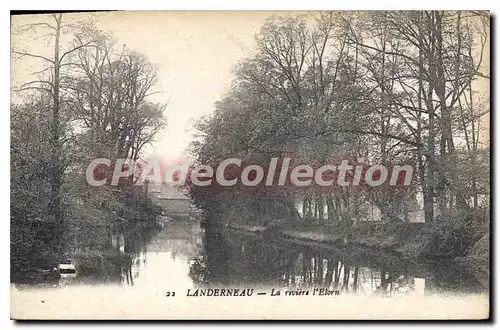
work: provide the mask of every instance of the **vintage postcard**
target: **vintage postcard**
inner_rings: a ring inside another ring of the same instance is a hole
[[[490,13],[486,11],[420,11],[130,11],[70,13],[21,14],[11,15],[10,194],[10,316],[16,320],[242,320],[383,320],[490,319]]]

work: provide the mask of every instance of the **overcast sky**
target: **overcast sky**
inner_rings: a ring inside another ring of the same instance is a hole
[[[150,61],[160,66],[159,82],[155,89],[166,92],[152,96],[152,101],[169,102],[166,112],[168,128],[158,136],[157,141],[153,146],[147,149],[146,156],[157,155],[167,160],[182,157],[183,151],[192,139],[192,121],[203,115],[211,113],[214,109],[214,103],[222,97],[232,79],[231,70],[237,62],[250,54],[254,46],[254,36],[263,24],[266,18],[274,14],[270,12],[190,12],[180,11],[176,12],[135,12],[93,13],[101,29],[112,31],[118,42],[147,56]],[[12,64],[13,81],[21,82],[29,80],[27,73],[35,71],[38,64],[27,65],[26,59]],[[13,34],[12,40],[13,44],[21,44],[24,49],[50,52],[54,47],[26,37],[21,38]],[[13,18],[13,25],[22,24],[40,21],[41,16],[27,15]],[[65,20],[86,19],[90,14],[65,14]]]
[[[160,66],[159,81],[155,89],[164,93],[153,95],[152,101],[169,103],[165,114],[169,125],[157,138],[157,142],[145,150],[145,157],[156,156],[168,161],[184,158],[184,151],[188,146],[194,132],[192,125],[193,121],[213,111],[215,102],[220,99],[227,90],[232,79],[231,69],[254,50],[254,36],[260,29],[267,18],[273,15],[300,14],[300,12],[236,11],[230,12],[212,11],[198,12],[194,11],[154,12],[129,11],[129,12],[66,14],[62,17],[67,21],[82,20],[93,17],[97,20],[100,28],[111,31],[120,43],[147,56],[150,61]],[[13,33],[11,41],[17,47],[50,56],[53,49],[53,45],[39,39]],[[28,74],[40,69],[40,63],[24,59],[19,61],[13,61],[11,67],[12,86],[33,79]],[[25,15],[12,17],[12,26],[46,20],[51,23],[49,15]],[[488,80],[474,81],[474,83],[489,96]],[[484,63],[488,63],[484,71],[489,73],[489,52],[485,51]],[[489,115],[483,118],[485,128],[489,128]],[[489,142],[488,134],[483,138]]]

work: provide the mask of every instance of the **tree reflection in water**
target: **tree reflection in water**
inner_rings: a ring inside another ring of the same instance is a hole
[[[266,240],[253,236],[234,233],[223,235],[217,232],[206,231],[203,240],[203,248],[199,256],[192,259],[189,277],[200,286],[235,285],[249,287],[269,287],[297,289],[325,288],[338,291],[342,294],[352,294],[393,296],[410,294],[445,293],[470,293],[483,292],[487,290],[475,278],[459,267],[448,264],[431,264],[412,262],[381,252],[371,254],[363,251],[354,253],[343,250],[337,251],[325,248],[293,243],[282,240]]]
[[[221,233],[208,227],[203,234],[198,224],[190,223],[172,223],[153,235],[133,233],[125,237],[125,254],[132,260],[126,266],[110,264],[109,267],[118,267],[118,277],[112,280],[124,285],[136,286],[138,277],[147,273],[149,279],[160,280],[174,274],[149,274],[153,272],[173,271],[174,264],[178,272],[186,272],[182,274],[175,274],[177,279],[184,277],[182,285],[194,284],[201,287],[231,287],[307,289],[316,288],[324,288],[346,294],[394,296],[408,294],[449,293],[475,293],[488,291],[483,285],[466,270],[453,264],[441,262],[435,264],[406,260],[389,253],[364,250],[343,250],[320,246],[300,244],[280,239],[273,240],[234,232]],[[169,265],[165,270],[158,268],[158,261]],[[148,255],[153,259],[151,267],[147,267]],[[164,253],[165,259],[157,258],[156,253]],[[149,283],[153,286],[159,283]]]

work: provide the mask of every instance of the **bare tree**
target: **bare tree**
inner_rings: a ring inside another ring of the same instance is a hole
[[[65,24],[63,21],[63,14],[51,14],[52,23],[44,22],[34,23],[26,25],[20,27],[21,31],[25,33],[30,31],[43,29],[48,32],[42,36],[47,37],[54,38],[53,46],[54,50],[53,55],[49,57],[24,50],[13,49],[12,54],[18,59],[25,57],[41,60],[47,68],[35,73],[41,75],[41,78],[29,81],[14,89],[19,92],[31,90],[35,90],[50,95],[52,101],[51,107],[52,111],[51,126],[51,160],[50,164],[51,190],[51,194],[49,212],[53,221],[59,223],[63,221],[61,209],[61,188],[64,169],[63,161],[61,155],[62,144],[65,142],[61,137],[61,119],[60,111],[64,100],[62,96],[62,83],[67,75],[62,71],[73,64],[68,61],[71,55],[77,51],[90,45],[92,40],[84,39],[81,32],[75,32],[75,37],[70,46],[66,49],[61,48],[61,38],[63,31],[70,29],[74,30],[79,28],[73,24]]]

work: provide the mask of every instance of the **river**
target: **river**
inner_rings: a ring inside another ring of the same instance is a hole
[[[130,318],[151,318],[180,317],[188,315],[201,317],[210,310],[198,300],[189,300],[195,310],[180,308],[196,288],[252,288],[256,292],[263,292],[269,300],[272,289],[297,296],[322,292],[352,299],[384,297],[383,303],[388,304],[387,299],[438,297],[458,297],[469,303],[479,300],[477,313],[486,313],[488,300],[488,287],[484,280],[478,279],[467,270],[449,263],[428,263],[405,260],[388,254],[374,254],[367,251],[350,251],[330,249],[277,240],[266,241],[251,235],[233,233],[225,236],[204,234],[198,223],[191,224],[171,222],[147,241],[135,243],[130,254],[133,260],[131,268],[115,278],[103,280],[98,274],[89,278],[80,277],[74,280],[50,286],[34,285],[11,285],[11,310],[14,316],[42,318],[52,317],[73,318]],[[450,308],[459,300],[453,299],[446,303]],[[470,314],[474,309],[458,305]],[[107,308],[99,308],[104,301]],[[179,304],[173,307],[172,302],[176,300]],[[459,312],[452,309],[453,315]],[[428,313],[433,311],[429,306]]]

